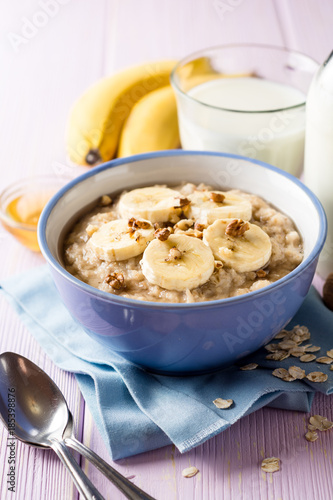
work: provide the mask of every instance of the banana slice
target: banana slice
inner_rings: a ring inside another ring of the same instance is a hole
[[[189,213],[189,217],[196,219],[205,224],[212,224],[216,219],[233,218],[237,218],[248,221],[252,216],[252,206],[250,202],[241,196],[227,192],[217,191],[195,191],[194,193],[188,196],[191,202]]]
[[[234,269],[238,272],[244,272],[255,271],[266,265],[270,258],[272,249],[270,238],[261,228],[254,224],[234,219],[218,219],[203,232],[203,242],[210,247],[216,259],[220,260],[226,265]],[[244,232],[237,230],[237,226],[236,222],[238,222],[238,228],[241,227],[241,222],[249,227]],[[234,231],[229,229],[234,227]]]
[[[140,225],[148,228],[140,228],[130,227],[128,219],[117,219],[104,224],[96,231],[92,235],[87,244],[94,254],[102,260],[107,261],[122,261],[141,254],[145,249],[147,245],[154,237],[154,229],[152,225],[149,221],[136,221]]]
[[[163,187],[155,187],[149,187],[136,189],[124,194],[120,199],[119,204],[119,212],[122,218],[130,217],[134,217],[147,219],[153,223],[158,222],[167,222],[169,221],[176,222],[180,219],[176,216],[181,213],[180,203],[182,199],[185,199],[178,191]]]
[[[147,280],[152,284],[157,285],[168,290],[173,290],[182,291],[195,288],[205,283],[210,277],[214,270],[214,258],[211,250],[199,239],[187,236],[182,235],[170,235],[166,241],[154,240],[149,244],[144,253],[141,261],[142,271]]]

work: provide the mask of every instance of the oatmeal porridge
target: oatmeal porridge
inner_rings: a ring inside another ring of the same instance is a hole
[[[145,187],[122,193],[113,199],[108,195],[103,195],[94,208],[77,222],[67,235],[64,242],[64,260],[66,269],[78,279],[100,290],[125,297],[148,301],[177,303],[208,301],[241,295],[265,287],[290,273],[303,259],[302,240],[292,221],[258,196],[236,190],[220,191],[206,185],[186,183],[172,188],[164,185]]]

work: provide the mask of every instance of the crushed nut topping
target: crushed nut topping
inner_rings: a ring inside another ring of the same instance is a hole
[[[190,478],[196,475],[199,471],[196,467],[192,466],[193,467],[190,467],[183,469],[182,474],[182,476],[186,478]]]
[[[330,364],[333,363],[333,359],[329,357],[325,356],[321,356],[323,357],[318,357],[316,361],[318,363],[326,364]]]
[[[118,290],[124,287],[125,283],[124,277],[121,273],[113,272],[105,277],[104,282],[113,288],[117,290]]]
[[[211,201],[215,202],[216,203],[223,203],[226,196],[221,193],[211,192],[209,194]]]
[[[328,375],[323,373],[324,372],[314,371],[316,372],[312,372],[307,375],[306,374],[306,378],[312,382],[323,382],[327,381],[328,377]]]
[[[217,269],[219,269],[223,267],[223,265],[222,261],[216,260],[214,262],[214,267]]]
[[[333,422],[329,421],[326,417],[319,415],[314,415],[309,418],[309,429],[311,424],[312,428],[313,426],[313,430],[325,431],[331,429],[333,426]]]
[[[256,272],[258,278],[262,278],[266,277],[268,273],[265,270],[261,269]]]
[[[233,219],[227,226],[225,230],[225,234],[230,235],[228,236],[238,237],[243,235],[246,231],[250,229],[249,223],[245,222],[241,219]]]
[[[216,407],[220,409],[226,409],[232,406],[233,402],[233,400],[231,399],[226,400],[221,398],[218,398],[213,401],[213,402]]]
[[[111,204],[112,203],[112,199],[111,197],[107,195],[104,195],[100,198],[99,205],[103,206],[107,206]]]
[[[267,458],[262,461],[261,465],[261,469],[265,472],[275,472],[280,470],[280,459],[276,457],[270,457],[272,458]]]
[[[148,221],[135,219],[134,217],[133,217],[128,220],[128,226],[132,229],[150,229],[152,226],[150,222]]]
[[[166,241],[170,235],[171,233],[169,229],[168,228],[165,228],[161,229],[156,229],[154,233],[154,236],[161,241]]]
[[[305,378],[305,370],[304,370],[297,366],[292,366],[288,368],[288,370],[289,374],[295,379],[301,379]]]
[[[179,201],[179,205],[174,207],[175,208],[182,208],[186,206],[190,205],[191,201],[188,198],[184,197],[177,197],[176,199],[180,200]]]
[[[310,362],[316,359],[316,356],[312,354],[305,354],[303,355],[299,358],[301,362]]]
[[[168,257],[164,260],[167,262],[171,262],[177,260],[178,260],[182,257],[182,253],[178,248],[174,247],[172,247],[169,252]]]
[[[308,431],[305,435],[306,440],[310,442],[313,442],[317,440],[318,439],[318,435],[317,432],[313,431]]]
[[[240,366],[240,370],[245,371],[250,371],[256,369],[259,365],[256,363],[252,363],[245,365],[241,367]]]
[[[197,222],[195,222],[194,227],[194,229],[201,232],[208,227],[204,224]]]

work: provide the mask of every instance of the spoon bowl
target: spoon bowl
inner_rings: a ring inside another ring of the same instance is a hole
[[[48,375],[30,360],[18,354],[11,352],[0,353],[0,417],[10,434],[29,445],[44,448],[52,448],[68,470],[77,488],[84,498],[90,500],[103,500],[102,496],[81,469],[67,448],[70,447],[86,457],[96,467],[130,500],[155,500],[123,476],[95,453],[74,438],[73,427],[73,419],[63,395],[57,386]]]
[[[26,358],[7,352],[0,355],[0,415],[5,424],[8,419],[4,418],[8,410],[8,388],[13,390],[9,393],[15,400],[15,436],[22,441],[35,446],[50,447],[52,438],[57,437],[61,439],[67,424],[69,411],[67,404],[62,393],[46,373]]]

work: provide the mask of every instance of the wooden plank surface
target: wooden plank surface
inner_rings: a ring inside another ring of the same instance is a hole
[[[307,0],[291,2],[286,0],[131,0],[63,1],[54,15],[15,51],[10,33],[22,34],[25,18],[31,21],[42,8],[37,0],[7,3],[1,6],[0,37],[0,56],[2,71],[0,87],[1,133],[1,156],[0,186],[27,175],[52,172],[74,175],[78,172],[67,164],[63,138],[68,109],[76,97],[91,83],[100,77],[125,66],[147,60],[184,56],[189,53],[212,45],[251,42],[279,45],[302,51],[321,61],[332,48],[333,3],[329,0]],[[303,437],[307,415],[302,413],[263,409],[245,418],[223,433],[184,456],[171,446],[112,464],[158,500],[214,500],[218,499],[273,500],[326,500],[333,497],[332,464],[332,432],[321,433],[317,443],[307,443]],[[53,453],[17,444],[17,496],[6,490],[7,434],[1,426],[0,433],[0,498],[23,500],[75,499],[79,497],[67,474]],[[74,377],[56,368],[26,330],[6,302],[0,297],[0,349],[17,351],[29,357],[46,370],[62,389],[75,416],[78,437],[109,461],[105,445],[81,397]],[[41,264],[42,256],[29,252],[0,229],[1,278]],[[86,462],[82,461],[83,468],[107,499],[119,500],[124,497]],[[264,456],[278,455],[282,460],[282,472],[266,475],[260,472],[260,462]],[[316,396],[312,412],[332,418],[331,397]],[[201,471],[194,479],[182,479],[181,470],[190,465],[194,465]]]

